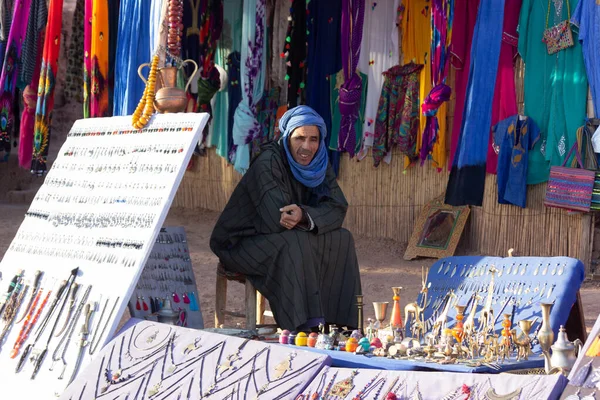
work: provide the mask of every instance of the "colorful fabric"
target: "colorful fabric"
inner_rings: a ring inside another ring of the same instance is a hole
[[[25,35],[28,23],[31,0],[17,0],[15,3],[13,17],[10,31],[8,37],[6,51],[0,77],[0,151],[5,151],[4,161],[7,161],[11,151],[12,143],[12,137],[15,131],[15,122],[18,126],[18,120],[14,116],[14,111],[15,95],[17,79],[21,65],[21,55],[22,45]]]
[[[233,139],[234,116],[237,108],[242,99],[241,81],[240,72],[241,68],[240,63],[240,52],[237,51],[230,54],[227,60],[228,71],[228,102],[229,100],[227,129],[228,151],[227,159],[229,163],[233,163],[235,159],[236,149]]]
[[[449,48],[452,36],[454,4],[454,0],[433,0],[431,4],[431,68],[432,88],[428,95],[423,99],[422,112],[426,117],[426,124],[422,136],[420,155],[421,165],[429,158],[435,144],[438,140],[439,126],[437,115],[439,108],[450,99],[451,92],[451,88],[446,85],[446,81],[449,69]],[[442,168],[445,163],[441,160],[437,161],[438,170]],[[444,154],[445,152],[445,142],[444,144]]]
[[[276,117],[276,113],[279,106],[280,90],[278,86],[265,91],[260,101],[256,107],[257,120],[261,128],[259,134],[254,137],[251,144],[251,159],[253,160],[261,151],[262,145],[266,143],[274,140]]]
[[[399,63],[398,27],[400,22],[400,0],[388,1],[383,1],[367,3],[363,31],[363,36],[361,44],[361,54],[359,64],[359,69],[368,76],[367,98],[365,108],[365,120],[363,126],[363,142],[360,151],[357,155],[358,160],[364,159],[373,145],[375,136],[375,122],[377,118],[379,101],[384,80],[383,72],[391,68]],[[387,155],[391,158],[391,152]]]
[[[470,73],[465,106],[457,151],[450,174],[445,197],[445,203],[456,206],[465,205],[481,205],[483,201],[485,178],[485,162],[487,154],[493,97],[499,58],[503,16],[504,12],[504,0],[490,2],[483,0],[480,4],[471,53],[471,60]]]
[[[356,70],[360,56],[360,46],[362,38],[365,7],[364,1],[342,0],[342,7],[341,35],[342,45],[342,61],[344,77],[344,82],[339,91],[339,100],[338,105],[340,110],[341,118],[339,137],[339,150],[348,152],[351,158],[355,155],[356,135],[355,124],[359,117],[363,81]]]
[[[432,4],[430,0],[407,0],[402,2],[405,8],[402,18],[402,41],[403,63],[413,62],[425,65],[421,72],[419,97],[422,105],[432,89],[432,42],[437,41],[432,36],[432,17]],[[445,165],[446,159],[446,118],[447,106],[443,99],[448,89],[441,90],[435,89],[441,95],[437,101],[441,103],[437,111],[438,128],[436,137],[431,150],[427,152],[433,167],[439,169]],[[421,112],[419,129],[417,139],[417,152],[420,153],[421,145],[426,128],[428,117]],[[405,156],[405,168],[414,161]],[[439,11],[438,19],[443,11]],[[439,70],[444,66],[440,65]]]
[[[343,71],[339,71],[337,74],[331,75],[329,77],[331,96],[331,103],[332,125],[328,142],[330,150],[340,151],[339,136],[341,121],[341,116],[339,106],[338,104],[340,100],[339,96],[340,88],[344,81]],[[356,135],[355,144],[355,154],[360,151],[362,144],[362,131],[364,122],[368,85],[368,79],[366,74],[360,73],[360,79],[362,80],[361,89],[362,87],[359,111],[359,115],[354,125],[354,130]]]
[[[492,110],[492,127],[500,121],[505,119],[518,113],[518,109],[514,73],[514,64],[517,53],[518,35],[516,31],[522,0],[505,0],[505,8],[502,39],[497,77]],[[494,143],[493,131],[490,131],[490,137],[486,165],[486,173],[496,174],[498,159],[498,147]]]
[[[116,53],[118,44],[118,32],[120,9],[120,4],[121,0],[108,0],[109,24],[109,53],[108,76],[108,89],[109,109],[111,116],[114,109],[114,102],[115,76]]]
[[[331,130],[331,115],[329,102],[330,96],[328,76],[335,73],[341,69],[341,16],[342,0],[329,0],[327,1],[311,1],[308,5],[308,20],[307,24],[308,36],[308,44],[306,89],[306,104],[315,110],[324,120],[329,133]],[[339,172],[339,160],[340,156],[339,152],[330,151],[329,158],[336,176]]]
[[[477,18],[479,4],[479,0],[455,0],[454,23],[450,53],[450,58],[454,71],[454,80],[453,84],[454,96],[454,110],[453,123],[451,133],[451,142],[448,169],[451,169],[458,144],[462,123],[463,113],[465,104],[466,90],[468,83],[471,59],[471,49],[474,30]]]
[[[70,35],[69,46],[66,51],[66,57],[67,65],[65,73],[65,84],[63,91],[66,98],[71,99],[78,103],[83,103],[84,81],[83,82],[84,72],[84,62],[85,52],[84,48],[85,30],[85,14],[86,0],[77,0],[73,16],[72,25],[72,34]],[[45,4],[45,0],[41,2]]]
[[[217,44],[217,50],[215,56],[215,64],[228,70],[228,56],[234,51],[239,51],[241,47],[241,35],[242,15],[239,1],[233,0],[223,0],[223,28],[220,39]],[[226,86],[216,93],[214,101],[213,130],[211,145],[216,146],[216,151],[218,155],[224,158],[228,158],[230,142],[228,121],[229,103],[229,94]],[[238,87],[239,85],[239,72],[238,74]],[[238,104],[234,104],[234,109]]]
[[[499,155],[497,171],[498,199],[498,203],[503,204],[512,204],[524,208],[526,207],[527,184],[527,171],[529,150],[533,149],[540,136],[540,131],[537,125],[532,119],[525,116],[515,115],[501,121],[492,128],[494,136],[494,141],[499,148]]]
[[[152,55],[149,31],[150,19],[150,2],[134,0],[121,0],[119,11],[119,21],[118,40],[115,64],[115,82],[113,112],[114,116],[132,115],[140,100],[145,89],[145,84],[138,76],[137,72],[139,65],[150,62]]]
[[[31,1],[27,23],[26,31],[22,47],[21,56],[22,65],[19,69],[17,85],[18,89],[23,89],[30,84],[35,73],[38,56],[41,53],[40,48],[40,39],[45,29],[48,15],[46,0],[29,0]]]
[[[580,0],[576,7],[571,20],[578,28],[577,38],[581,46],[594,107],[594,115],[600,118],[600,4],[597,2]]]
[[[247,171],[250,163],[250,148],[249,144],[260,131],[255,108],[260,100],[263,93],[266,65],[266,39],[265,35],[266,19],[266,7],[265,0],[249,0],[244,2],[243,9],[241,62],[241,70],[242,100],[236,109],[234,118],[233,139],[236,149],[235,162],[234,166],[237,171],[243,174]]]
[[[37,61],[30,85],[25,88],[23,92],[23,100],[24,106],[21,117],[20,130],[19,147],[18,152],[19,166],[25,169],[30,169],[31,166],[34,143],[35,114],[42,56],[42,52],[38,52],[37,57]],[[39,48],[43,48],[43,32],[41,33]]]
[[[287,71],[285,56],[286,49],[285,49],[287,33],[289,26],[288,16],[290,18],[289,6],[289,2],[273,1],[273,14],[271,30],[271,71],[269,75],[271,82],[270,87],[281,86],[279,104],[287,104],[288,98],[288,82],[285,78]]]
[[[296,179],[305,186],[310,188],[314,188],[322,184],[324,180],[328,166],[328,154],[325,142],[327,135],[327,131],[324,120],[316,111],[309,107],[301,105],[288,110],[279,121],[280,130],[282,134],[281,141],[283,145],[292,174]],[[320,135],[319,134],[320,142],[318,150],[309,164],[305,166],[296,162],[290,152],[289,145],[289,138],[296,128],[310,125],[315,126],[319,129]]]
[[[307,14],[306,4],[306,0],[293,0],[291,5],[290,12],[284,45],[282,51],[283,58],[287,67],[285,78],[287,85],[287,92],[288,106],[291,108],[304,101],[305,97],[306,66],[307,60],[307,33],[308,31],[306,18]]]
[[[35,120],[34,135],[34,150],[31,169],[32,174],[42,175],[46,172],[47,168],[46,164],[50,139],[50,132],[54,103],[55,86],[57,77],[61,38],[63,4],[63,0],[50,0],[49,7],[49,12],[39,81]]]
[[[92,14],[91,67],[90,108],[90,115],[92,118],[97,117],[106,117],[111,115],[108,107],[109,103],[108,96],[108,86],[107,82],[108,74],[109,52],[109,19],[108,0],[94,0]]]
[[[588,90],[586,69],[581,44],[577,37],[577,29],[573,30],[575,44],[550,56],[547,51],[546,44],[541,41],[546,25],[548,3],[537,0],[523,0],[519,20],[519,37],[518,50],[525,64],[526,73],[524,79],[524,114],[535,120],[543,136],[529,156],[528,184],[537,184],[547,181],[551,166],[561,166],[567,153],[576,139],[576,130],[585,123]],[[567,19],[567,10],[564,2],[557,3],[551,1],[548,25],[552,26]],[[569,0],[571,11],[576,10],[579,0]],[[557,9],[555,4],[563,5]]]
[[[420,74],[424,66],[420,64],[409,63],[403,66],[396,66],[383,73],[385,79],[381,94],[375,128],[375,138],[373,148],[374,167],[377,167],[383,159],[389,163],[387,156],[395,146],[411,160],[415,160],[417,156],[417,134],[418,130]]]
[[[93,19],[93,0],[85,0],[84,38],[83,45],[84,50],[83,75],[83,118],[91,118],[91,85],[92,63],[92,45],[93,27],[92,23]]]

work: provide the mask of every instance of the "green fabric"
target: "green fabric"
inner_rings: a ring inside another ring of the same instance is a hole
[[[234,51],[240,51],[241,47],[242,9],[241,0],[223,0],[223,29],[220,40],[218,42],[215,57],[215,63],[227,71],[228,69],[226,63],[228,55]],[[213,131],[210,146],[216,146],[216,151],[219,156],[228,159],[229,148],[228,147],[228,117],[229,101],[227,89],[216,93],[214,100],[213,115]]]
[[[332,117],[332,125],[328,146],[332,150],[338,151],[338,142],[341,119],[341,115],[339,109],[339,89],[344,79],[342,69],[336,74],[329,75],[330,92],[331,92],[330,104]],[[360,73],[359,74],[363,83],[362,88],[360,108],[359,113],[359,117],[355,124],[356,136],[356,147],[355,152],[358,153],[362,146],[363,127],[365,115],[365,111],[367,91],[367,84],[368,78],[366,74]]]
[[[532,118],[541,129],[541,138],[529,155],[528,184],[542,183],[548,180],[550,166],[561,165],[566,155],[576,139],[576,131],[584,122],[586,116],[587,80],[581,45],[578,41],[576,27],[572,26],[575,45],[552,55],[547,54],[546,44],[542,42],[543,33],[546,28],[546,16],[549,2],[550,8],[549,28],[567,18],[566,1],[568,1],[572,13],[579,0],[563,0],[562,15],[556,16],[554,1],[524,0],[520,14],[518,49],[525,63],[524,94],[524,114]]]

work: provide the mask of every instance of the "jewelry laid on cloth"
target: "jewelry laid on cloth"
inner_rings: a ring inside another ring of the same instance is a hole
[[[351,391],[353,390],[354,386],[353,380],[355,376],[359,374],[358,370],[353,370],[350,376],[334,384],[332,388],[326,393],[326,397],[331,397],[336,398],[343,399],[348,396]]]
[[[573,377],[570,381],[569,384],[576,387],[582,387],[585,382],[589,374],[592,367],[593,360],[590,360],[589,362],[579,368],[575,373]]]
[[[576,393],[568,396],[563,400],[594,400],[596,399],[595,394],[596,393],[595,391],[591,393],[588,395],[581,397],[580,394],[581,389],[578,389]]]
[[[291,370],[291,361],[296,357],[296,353],[295,352],[294,353],[290,353],[287,357],[274,367],[275,372],[274,376],[276,380],[282,378],[287,372]]]
[[[503,395],[501,395],[497,394],[494,388],[489,388],[486,393],[487,398],[491,400],[510,400],[517,399],[521,396],[522,388],[519,388],[510,393]]]

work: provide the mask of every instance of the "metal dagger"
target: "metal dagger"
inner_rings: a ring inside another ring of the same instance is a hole
[[[51,330],[47,341],[44,348],[39,353],[32,356],[34,364],[34,369],[32,373],[31,377],[32,381],[36,376],[39,371],[44,360],[46,354],[48,350],[48,346],[53,336],[54,332],[56,328],[61,314],[67,302],[67,296],[65,296],[59,309],[57,317]],[[72,285],[77,276],[78,268],[72,270],[67,282]],[[35,348],[33,353],[36,353]]]
[[[75,378],[82,361],[83,357],[85,353],[85,347],[89,344],[87,340],[89,333],[89,327],[91,318],[93,313],[95,309],[95,305],[91,306],[89,302],[85,307],[85,320],[81,328],[80,335],[80,344],[79,353],[71,376],[69,380],[68,385],[70,385]]]
[[[64,323],[63,327],[53,336],[57,337],[61,335],[67,327],[72,313],[75,305],[76,296],[80,285],[74,282],[71,286],[69,294],[70,294],[70,297],[69,304],[66,317]]]

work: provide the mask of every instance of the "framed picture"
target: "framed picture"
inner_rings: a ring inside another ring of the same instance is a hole
[[[411,260],[420,256],[434,258],[440,258],[452,256],[455,251],[461,236],[467,219],[471,209],[467,206],[454,207],[444,204],[444,194],[427,203],[423,209],[417,221],[404,256],[404,260]]]

